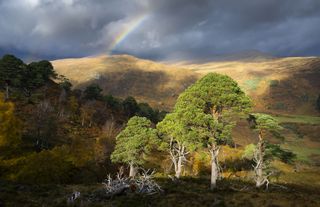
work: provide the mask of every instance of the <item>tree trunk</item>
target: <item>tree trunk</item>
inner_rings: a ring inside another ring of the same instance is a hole
[[[256,162],[255,170],[256,178],[256,187],[259,188],[264,185],[265,181],[265,176],[263,175],[264,157],[264,143],[263,141],[261,131],[259,134],[259,141],[257,145],[256,158],[255,156]]]
[[[179,156],[177,164],[176,173],[175,171],[175,175],[177,178],[181,178],[180,177],[182,171],[182,168],[183,156]]]
[[[130,166],[129,177],[135,177],[136,173],[136,170],[133,164],[131,162]]]
[[[172,154],[174,153],[170,153],[172,162],[174,166],[174,172],[176,173],[178,170],[178,166],[176,157]]]
[[[211,156],[211,178],[210,189],[212,190],[216,188],[217,179],[219,178],[219,166],[218,161],[219,147],[214,147],[210,150]]]
[[[186,148],[178,143],[176,147],[172,147],[172,141],[170,144],[170,153],[171,159],[173,163],[175,172],[175,176],[176,178],[180,178],[182,171],[183,163],[185,160],[185,155],[189,153],[187,151],[186,153]]]

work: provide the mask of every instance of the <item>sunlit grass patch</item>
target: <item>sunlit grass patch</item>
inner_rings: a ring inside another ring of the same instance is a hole
[[[313,124],[320,124],[320,117],[314,116],[296,115],[275,115],[275,118],[281,123],[296,123]]]
[[[255,90],[257,89],[259,85],[262,80],[262,78],[257,77],[255,78],[246,80],[243,85],[245,89],[250,90]]]
[[[307,147],[302,143],[298,142],[300,143],[295,143],[293,144],[287,143],[283,145],[284,148],[289,150],[296,154],[297,156],[297,160],[308,163],[310,163],[312,162],[310,158],[313,155],[320,155],[320,149],[318,148],[313,148]]]

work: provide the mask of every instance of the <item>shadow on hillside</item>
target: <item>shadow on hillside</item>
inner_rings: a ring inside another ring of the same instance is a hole
[[[126,69],[119,71],[109,71],[111,72],[100,73],[96,79],[77,85],[77,88],[83,88],[87,86],[92,83],[97,83],[104,91],[104,93],[114,95],[114,96],[124,98],[128,96],[134,96],[137,100],[147,102],[154,106],[167,109],[173,106],[179,94],[186,89],[186,88],[197,80],[197,76],[187,76],[181,79],[176,80],[173,75],[169,75],[162,71],[146,71],[135,69]]]
[[[315,116],[320,114],[316,110],[315,104],[320,92],[320,58],[311,60],[304,64],[299,66],[299,68],[288,65],[287,70],[285,71],[275,71],[273,77],[279,76],[275,73],[279,73],[280,77],[283,75],[287,77],[283,79],[277,78],[267,80],[267,89],[264,94],[260,95],[261,99],[264,104],[264,110],[274,113],[283,113],[288,114],[292,113],[299,114],[307,114]],[[256,74],[252,73],[251,75],[257,75],[263,78],[265,74]]]

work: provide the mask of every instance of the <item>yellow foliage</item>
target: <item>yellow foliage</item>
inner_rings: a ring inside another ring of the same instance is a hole
[[[9,102],[4,102],[3,96],[4,95],[0,94],[0,145],[1,147],[6,146],[17,146],[21,141],[21,130],[22,128],[21,121],[16,118],[14,112],[14,104]]]
[[[86,165],[88,162],[94,158],[94,140],[90,139],[83,139],[78,137],[76,138],[72,138],[72,142],[71,145],[68,150],[69,150],[70,159],[71,159],[73,164],[77,167],[81,167]]]
[[[276,168],[282,172],[294,172],[294,166],[280,161],[279,160],[275,160],[273,161],[272,162],[272,166]]]
[[[51,183],[64,183],[69,181],[73,166],[69,159],[67,154],[68,150],[63,147],[57,147],[51,150],[44,150],[39,153],[33,153],[27,156],[16,166],[18,169],[17,173],[11,175],[14,180],[25,183],[34,183],[38,184]]]
[[[242,159],[243,151],[243,149],[237,148],[233,148],[229,146],[223,146],[219,155],[219,160],[221,161],[234,160],[238,160]]]
[[[192,164],[193,162],[192,169],[192,173],[195,175],[199,175],[203,173],[205,171],[209,169],[210,165],[210,155],[208,153],[202,152],[195,152],[192,157]]]

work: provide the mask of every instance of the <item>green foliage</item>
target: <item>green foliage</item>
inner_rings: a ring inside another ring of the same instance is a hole
[[[265,161],[269,162],[277,158],[278,159],[285,163],[290,163],[291,165],[296,158],[296,154],[286,149],[281,148],[280,145],[272,144],[268,142],[266,142],[265,147],[265,158],[264,156]],[[254,153],[256,149],[256,145],[252,144],[250,144],[245,147],[245,150],[243,154],[243,157],[247,159],[252,160],[254,156]]]
[[[23,80],[26,66],[23,62],[23,61],[19,59],[12,55],[4,55],[0,60],[0,87],[2,84],[2,86],[6,83],[14,87],[21,87],[23,83]]]
[[[235,124],[236,123],[232,121],[226,122],[228,121],[224,121],[224,123],[221,123],[217,124],[217,129],[215,133],[216,133],[216,142],[220,144],[224,144],[228,145],[233,146],[234,144],[232,137],[232,129],[234,128]]]
[[[121,101],[113,96],[111,95],[105,95],[104,97],[103,95],[103,100],[107,105],[107,106],[117,110],[120,110],[122,106],[121,103]]]
[[[210,116],[196,117],[200,114],[189,112],[191,113],[187,115],[195,114],[193,121],[197,124],[189,127],[185,125],[187,116],[179,116],[182,114],[178,112],[167,114],[163,120],[157,124],[157,129],[161,134],[163,138],[160,147],[161,150],[168,150],[169,145],[172,138],[174,142],[179,142],[181,146],[187,147],[187,149],[192,151],[195,150],[203,145],[203,140],[211,134],[205,129],[205,125],[210,122],[211,119]],[[189,124],[192,120],[190,120]]]
[[[256,149],[256,145],[254,144],[248,144],[250,145],[246,145],[245,148],[244,152],[243,153],[242,157],[247,159],[252,160],[254,156],[254,153]]]
[[[272,87],[277,87],[280,83],[280,81],[278,80],[270,80],[269,82],[269,86]]]
[[[34,153],[24,158],[19,162],[17,167],[19,167],[17,172],[12,178],[18,182],[27,183],[39,184],[54,183],[66,183],[71,181],[72,171],[73,167],[72,163],[68,159],[68,151],[64,148],[55,148],[52,150],[45,150],[38,153]]]
[[[138,116],[145,117],[149,119],[150,120],[154,121],[156,117],[155,116],[153,109],[151,108],[149,104],[145,103],[139,103],[138,105],[139,111],[137,113]]]
[[[283,149],[278,145],[267,143],[266,144],[266,159],[270,159],[277,158],[281,160],[283,162],[288,163],[292,163],[296,157],[296,154],[288,150]]]
[[[125,129],[119,133],[119,134],[116,138],[116,144],[115,149],[111,156],[112,162],[117,162],[129,164],[142,165],[144,162],[144,156],[150,153],[152,149],[158,142],[157,133],[155,129],[151,128],[151,121],[144,117],[134,116],[129,120]]]
[[[71,89],[72,85],[69,79],[62,75],[59,75],[57,79],[59,80],[59,84],[61,88],[62,88],[66,91],[69,92]]]
[[[166,113],[165,111],[154,110],[148,103],[139,103],[138,105],[139,109],[137,113],[138,116],[145,117],[149,119],[154,123],[158,123],[159,121],[163,120]]]
[[[283,129],[279,124],[278,120],[270,115],[266,114],[258,113],[253,113],[255,114],[251,114],[249,118],[253,122],[252,125],[253,128],[260,132],[268,131],[273,132],[278,132]]]
[[[231,143],[231,130],[234,125],[231,114],[248,111],[251,106],[251,100],[247,97],[234,80],[227,76],[214,73],[209,73],[183,92],[179,97],[175,106],[174,111],[176,114],[176,121],[179,121],[180,123],[191,136],[195,136],[200,139],[204,146],[207,146],[206,142],[213,143],[211,142],[220,143]]]
[[[130,96],[128,97],[124,100],[122,104],[123,104],[123,108],[127,116],[130,117],[134,116],[139,110],[139,107],[137,101],[132,97]]]
[[[161,150],[171,151],[172,144],[178,143],[179,148],[184,147],[189,151],[193,151],[204,148],[214,148],[214,145],[225,144],[232,144],[231,132],[234,125],[233,115],[248,111],[251,106],[251,101],[241,90],[235,81],[228,76],[211,73],[202,78],[183,92],[179,97],[172,113],[166,115],[164,119],[159,123],[157,124],[157,128],[162,138],[162,142],[160,146]]]
[[[85,98],[85,99],[92,100],[98,100],[102,98],[102,91],[103,91],[98,84],[92,84],[88,86],[87,86],[84,92]]]
[[[186,90],[186,92],[194,95],[199,98],[203,100],[206,104],[207,109],[215,110],[215,112],[223,113],[225,111],[243,112],[243,111],[247,112],[251,106],[251,102],[248,96],[245,95],[245,94],[234,80],[228,76],[214,73],[210,73],[205,76],[199,80],[192,86]]]
[[[27,65],[21,60],[12,55],[4,55],[0,60],[0,86],[4,86],[4,85],[18,89],[23,89],[24,93],[30,96],[30,90],[38,88],[44,85],[51,79],[55,79],[57,76],[52,65],[49,61],[44,60],[37,62],[33,62]]]
[[[43,60],[42,61],[30,63],[27,67],[26,78],[27,76],[27,87],[30,88],[36,88],[42,86],[51,78],[55,79],[57,76],[52,65],[49,61]]]

